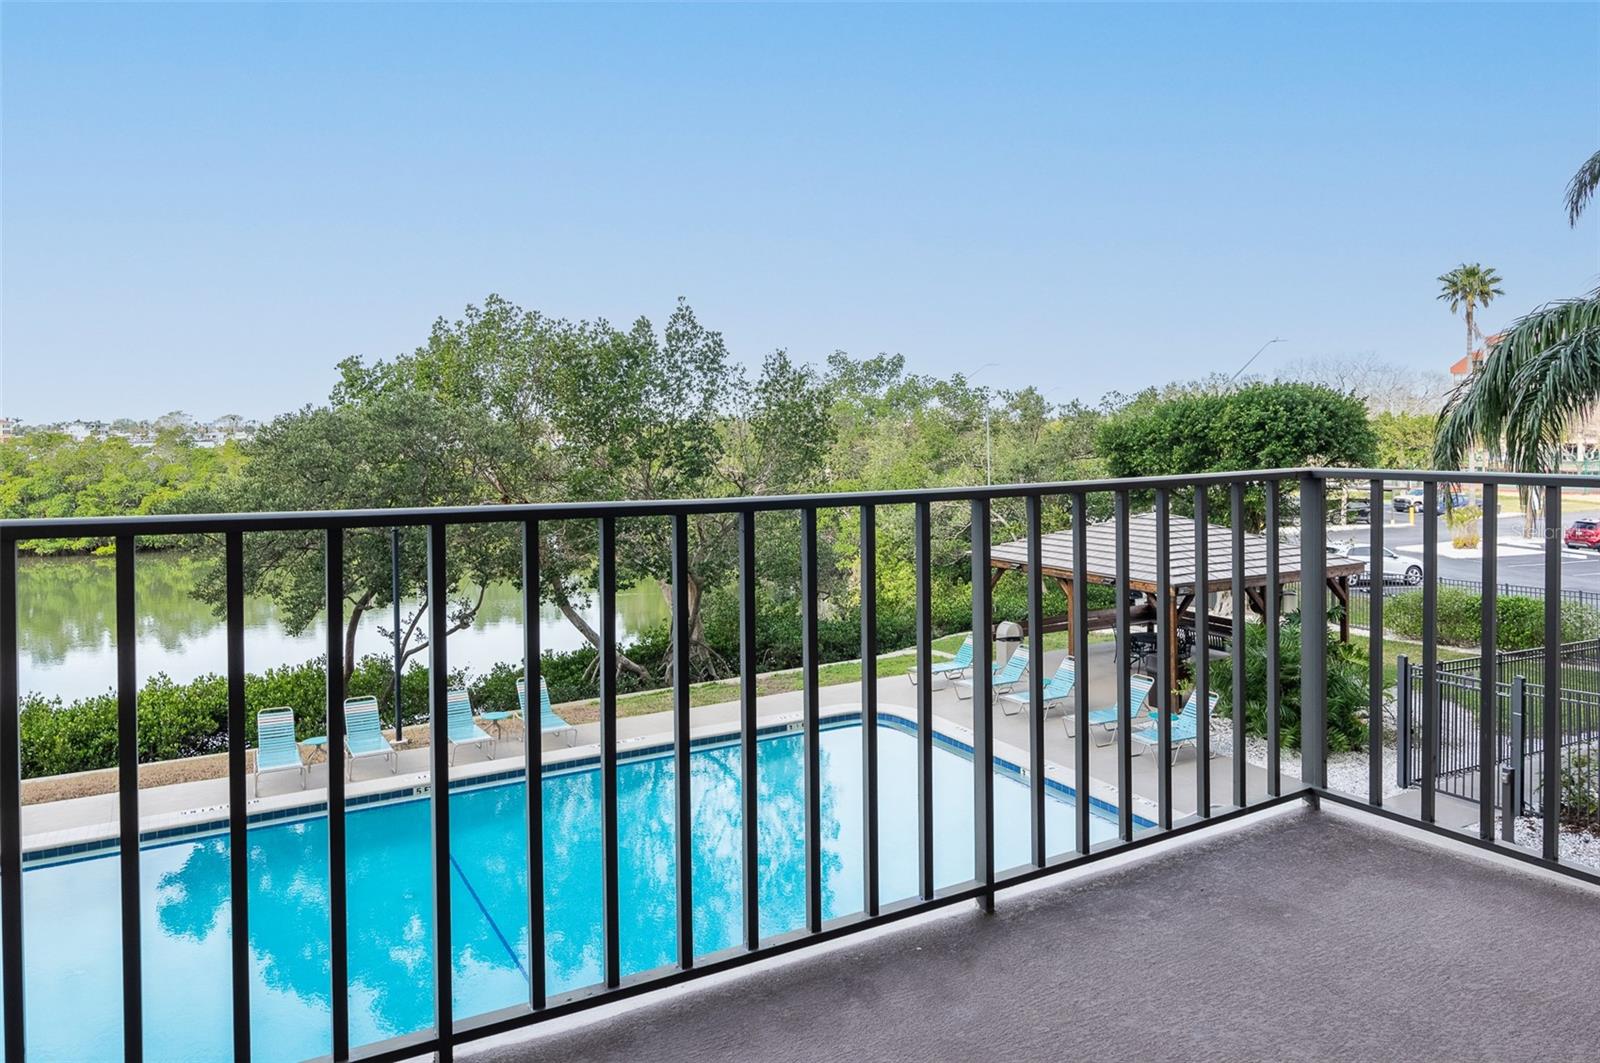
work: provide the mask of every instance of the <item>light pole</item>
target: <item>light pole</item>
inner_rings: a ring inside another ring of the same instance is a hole
[[[1283,342],[1280,338],[1274,337],[1262,345],[1229,380],[1230,389],[1238,379],[1261,354],[1270,346],[1277,343]]]

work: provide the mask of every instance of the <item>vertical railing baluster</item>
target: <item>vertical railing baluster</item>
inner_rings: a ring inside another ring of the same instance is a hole
[[[1211,787],[1210,768],[1211,744],[1209,619],[1210,594],[1209,587],[1209,520],[1207,488],[1200,486],[1194,490],[1194,580],[1193,584],[1194,636],[1194,693],[1197,708],[1196,753],[1196,813],[1202,819],[1211,817]]]
[[[1230,483],[1231,579],[1230,589],[1232,621],[1230,654],[1232,702],[1232,761],[1233,805],[1241,808],[1247,806],[1246,707],[1246,649],[1245,616],[1248,607],[1245,584],[1244,495],[1243,482]]]
[[[1383,731],[1385,692],[1384,613],[1385,586],[1384,577],[1384,531],[1383,480],[1374,479],[1369,482],[1369,544],[1370,570],[1368,584],[1368,654],[1369,658],[1368,751],[1369,761],[1368,784],[1368,800],[1374,807],[1381,807],[1383,800]]]
[[[1437,610],[1438,588],[1437,568],[1438,544],[1437,484],[1430,480],[1423,487],[1423,625],[1422,778],[1420,812],[1423,822],[1435,823],[1436,788],[1439,744],[1439,692],[1437,638]]]
[[[801,530],[801,582],[804,830],[804,871],[806,928],[813,933],[821,932],[823,919],[821,848],[821,816],[819,654],[818,610],[819,606],[817,516],[816,509],[804,508],[799,511]]]
[[[878,793],[877,638],[876,511],[871,505],[863,505],[860,511],[860,581],[861,615],[860,645],[861,661],[861,716],[863,819],[863,912],[871,918],[879,913]]]
[[[758,737],[757,623],[756,514],[752,509],[739,513],[739,603],[740,741],[741,782],[743,940],[747,951],[758,950],[760,938],[759,904]]]
[[[232,529],[224,535],[224,556],[227,692],[230,898],[230,936],[233,1054],[234,1063],[249,1063],[251,1052],[249,904],[249,867],[245,679],[244,636],[244,581],[243,532]]]
[[[1483,486],[1483,501],[1481,512],[1482,576],[1479,686],[1480,692],[1479,719],[1479,837],[1487,842],[1494,839],[1494,810],[1498,776],[1498,721],[1500,710],[1497,643],[1498,637],[1495,586],[1498,576],[1498,485],[1488,484]]]
[[[20,809],[21,803],[21,757],[18,625],[17,542],[0,534],[0,940],[0,1014],[3,1018],[5,1059],[14,1063],[24,1060],[26,1038],[24,996],[24,939]]]
[[[1031,494],[1025,499],[1028,566],[1027,571],[1027,624],[1031,663],[1028,673],[1029,785],[1031,856],[1035,867],[1044,867],[1047,855],[1046,823],[1045,819],[1044,690],[1043,584],[1041,497]]]
[[[1325,482],[1319,475],[1309,474],[1301,477],[1299,487],[1301,530],[1300,557],[1301,583],[1301,678],[1300,682],[1302,781],[1312,787],[1327,788],[1327,706],[1328,590],[1326,574],[1326,505]],[[1271,631],[1269,645],[1278,642],[1278,631]],[[1275,596],[1276,586],[1269,586],[1269,601]],[[1268,579],[1276,581],[1276,569],[1271,569]],[[1275,482],[1271,490],[1275,495],[1278,488]],[[1276,688],[1276,679],[1268,685]]]
[[[1115,550],[1116,633],[1119,665],[1116,678],[1117,700],[1116,770],[1119,818],[1119,836],[1124,841],[1132,841],[1134,832],[1132,771],[1130,730],[1132,725],[1131,707],[1132,689],[1132,661],[1130,609],[1129,499],[1127,490],[1117,490],[1114,502]]]
[[[1275,479],[1264,482],[1265,500],[1265,528],[1264,535],[1266,583],[1263,588],[1266,665],[1266,693],[1267,795],[1275,797],[1281,794],[1280,716],[1281,712],[1281,614],[1279,483]],[[1302,511],[1302,546],[1301,601],[1302,631],[1309,624],[1306,597],[1304,530],[1310,518]]]
[[[344,531],[337,527],[326,530],[325,569],[326,648],[325,652],[327,701],[326,714],[328,785],[328,857],[330,941],[330,975],[332,1056],[336,1063],[349,1059],[349,996],[345,765],[346,729],[344,706]]]
[[[972,736],[973,740],[973,806],[974,878],[984,891],[977,902],[981,910],[992,912],[994,907],[995,862],[993,836],[993,736],[992,713],[993,691],[993,622],[990,586],[990,504],[988,498],[976,498],[971,501],[970,515],[973,658]],[[1030,659],[1031,668],[1039,667],[1038,661]]]
[[[1544,549],[1545,571],[1542,749],[1543,753],[1543,825],[1543,858],[1553,862],[1559,861],[1559,818],[1561,799],[1562,688],[1561,633],[1561,568],[1564,546],[1561,536],[1562,510],[1561,489],[1555,485],[1544,487]]]
[[[124,1060],[133,1063],[143,1058],[142,957],[139,832],[138,701],[136,658],[137,626],[135,608],[135,548],[133,535],[118,535],[115,540],[116,669],[117,682],[120,875]]]
[[[1072,579],[1070,612],[1072,617],[1071,650],[1075,659],[1076,674],[1074,685],[1074,739],[1075,835],[1077,852],[1087,855],[1091,847],[1091,815],[1089,725],[1089,689],[1090,679],[1086,568],[1088,511],[1087,498],[1081,491],[1072,495]]]
[[[693,839],[692,820],[690,646],[691,633],[689,599],[689,528],[687,515],[679,513],[672,517],[672,571],[673,603],[672,633],[675,852],[678,966],[686,971],[694,966],[693,893]]]
[[[917,678],[917,744],[916,773],[918,821],[918,895],[923,900],[933,900],[935,886],[934,865],[933,744],[933,719],[931,605],[931,511],[929,502],[919,501],[914,504],[915,619],[917,650],[916,664]]]
[[[1173,666],[1175,633],[1172,629],[1170,613],[1172,609],[1171,574],[1170,498],[1168,488],[1157,488],[1155,492],[1157,643],[1157,684],[1160,700],[1157,710],[1157,727],[1159,759],[1157,774],[1158,825],[1164,830],[1171,829],[1173,817],[1172,770],[1172,714],[1178,707],[1176,700],[1176,676]]]
[[[600,656],[599,679],[601,738],[600,765],[602,836],[602,906],[604,947],[603,974],[606,988],[617,988],[621,979],[620,943],[619,846],[617,779],[618,755],[616,601],[616,519],[610,515],[599,518],[599,566],[598,571]]]
[[[451,900],[450,802],[448,701],[450,685],[447,644],[449,595],[451,587],[447,577],[447,526],[440,521],[428,526],[427,541],[429,636],[429,747],[432,787],[429,804],[432,833],[434,1001],[436,1036],[435,1058],[438,1063],[448,1063],[453,1057],[454,1031],[452,987],[453,965],[453,934]]]
[[[524,679],[526,695],[523,713],[526,804],[528,903],[528,951],[529,1005],[534,1010],[544,1009],[546,1002],[544,831],[542,810],[542,733],[539,725],[542,701],[542,652],[540,630],[540,531],[538,522],[529,520],[522,524],[522,588]]]

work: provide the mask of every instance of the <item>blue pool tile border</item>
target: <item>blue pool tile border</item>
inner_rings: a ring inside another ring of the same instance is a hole
[[[223,833],[230,823],[224,815],[140,833],[141,848],[172,844],[196,835]],[[117,848],[119,840],[115,836],[24,852],[23,864],[63,861]],[[328,806],[324,800],[248,814],[247,826],[324,815]],[[430,784],[407,786],[346,798],[347,809],[373,804],[413,799],[431,792]],[[523,779],[526,771],[520,766],[448,782],[452,791],[491,786]],[[619,755],[619,760],[643,759],[673,752],[673,743],[666,741],[630,749]],[[546,776],[599,766],[599,755],[573,758],[548,767]],[[880,709],[878,722],[910,735],[916,735],[916,721]],[[691,749],[736,743],[738,734],[705,735],[691,740]],[[935,729],[935,742],[971,757],[975,752],[971,745]],[[789,720],[758,727],[757,737],[793,732],[801,727],[800,722]],[[1020,766],[997,754],[993,765],[1018,781],[1026,782],[1027,772]],[[1076,788],[1047,777],[1045,783],[1046,791],[1074,801],[1079,797]],[[825,729],[861,722],[860,712],[834,714],[821,722]],[[1113,819],[1120,813],[1116,805],[1090,794],[1090,807]],[[1157,823],[1135,814],[1132,821],[1137,829],[1154,828]]]

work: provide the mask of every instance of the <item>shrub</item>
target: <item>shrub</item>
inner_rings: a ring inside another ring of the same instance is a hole
[[[1356,647],[1329,637],[1327,660],[1328,745],[1331,752],[1344,752],[1363,748],[1368,730],[1361,717],[1368,704],[1366,653]],[[1299,749],[1301,742],[1300,676],[1301,672],[1300,619],[1298,611],[1285,618],[1279,629],[1279,745]],[[1263,624],[1247,624],[1245,642],[1245,703],[1247,732],[1264,738],[1267,732],[1268,669],[1266,656],[1268,631]],[[1213,671],[1213,686],[1220,695],[1217,711],[1221,716],[1232,716],[1232,669],[1222,668]]]
[[[1499,597],[1496,603],[1496,646],[1500,651],[1542,646],[1544,642],[1544,599],[1513,595]],[[1436,615],[1436,636],[1441,644],[1472,647],[1480,645],[1482,596],[1464,588],[1440,587]],[[1385,605],[1385,627],[1400,637],[1420,640],[1423,636],[1422,591],[1409,591],[1387,597]],[[1600,636],[1600,611],[1580,603],[1562,602],[1562,642],[1572,642]]]
[[[1600,765],[1593,754],[1585,752],[1568,756],[1561,772],[1561,819],[1568,825],[1585,828],[1600,826],[1600,793],[1596,789],[1597,775]]]
[[[1448,514],[1447,521],[1452,533],[1452,545],[1458,548],[1467,549],[1478,546],[1481,541],[1481,524],[1482,510],[1476,506],[1466,506],[1453,509]]]

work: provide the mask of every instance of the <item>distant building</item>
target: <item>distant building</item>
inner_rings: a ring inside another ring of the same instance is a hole
[[[20,420],[13,418],[0,418],[0,442],[8,440],[16,436],[19,432],[21,428],[21,424]]]
[[[1576,463],[1592,462],[1600,458],[1600,404],[1591,409],[1570,428],[1567,439],[1562,442],[1563,460]],[[1460,383],[1482,367],[1488,347],[1499,341],[1501,333],[1485,337],[1485,344],[1454,363],[1450,368],[1452,383]]]

